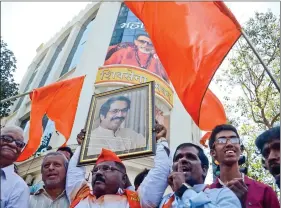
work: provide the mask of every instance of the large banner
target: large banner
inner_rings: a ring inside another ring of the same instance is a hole
[[[156,53],[153,45],[150,38],[145,30],[143,23],[123,4],[121,7],[109,47],[104,65],[120,65],[118,64],[133,66],[146,70],[155,74],[167,82],[169,82],[168,77]]]

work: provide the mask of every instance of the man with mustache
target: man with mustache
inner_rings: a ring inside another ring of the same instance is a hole
[[[202,148],[194,144],[190,143],[183,143],[177,147],[174,155],[173,160],[172,172],[168,178],[168,182],[174,192],[165,196],[162,200],[159,208],[181,208],[179,207],[191,208],[195,207],[206,208],[224,207],[231,208],[237,208],[241,207],[240,203],[238,199],[232,191],[227,188],[211,189],[206,185],[204,183],[208,171],[209,165],[209,161]]]
[[[17,159],[21,153],[25,145],[23,135],[23,131],[20,127],[16,126],[9,126],[1,128],[0,145],[0,165],[1,171],[0,169],[1,175],[1,207],[6,208],[28,208],[29,194],[29,190],[27,185],[21,177],[15,173],[13,164]]]
[[[241,173],[239,167],[238,163],[241,153],[241,142],[236,128],[231,125],[223,124],[215,127],[212,132],[209,141],[210,152],[213,158],[218,161],[220,166],[220,176],[216,180],[211,186],[211,188],[216,188],[227,187],[233,191],[240,200],[242,207],[248,207],[279,208],[279,203],[276,194],[270,186],[254,180]]]
[[[130,108],[131,102],[127,97],[123,96],[119,96],[117,97],[113,97],[107,100],[101,107],[99,114],[100,121],[100,125],[95,129],[91,133],[91,137],[88,148],[88,154],[92,155],[99,154],[102,148],[106,148],[116,152],[117,151],[123,151],[128,152],[137,148],[142,148],[146,146],[146,140],[143,135],[140,134],[129,128],[121,128],[120,126],[123,122],[127,116],[128,112]]]
[[[66,174],[68,166],[68,160],[65,155],[60,152],[49,152],[44,158],[42,163],[41,168],[42,179],[44,183],[43,187],[30,196],[30,203],[29,208],[56,208],[58,207],[63,208],[69,208],[69,202],[66,195],[65,188],[66,178]]]
[[[166,128],[158,123],[155,127],[157,144],[156,150],[156,154],[154,158],[154,166],[150,171],[138,188],[137,192],[128,189],[129,184],[126,171],[126,167],[115,153],[103,148],[92,170],[92,179],[91,183],[92,187],[92,192],[85,179],[86,167],[77,167],[77,164],[81,149],[80,145],[85,136],[85,134],[83,130],[78,134],[77,139],[79,145],[70,161],[67,175],[66,192],[71,203],[70,208],[89,207],[96,208],[100,207],[107,208],[144,208],[157,207],[162,197],[167,186],[167,178],[170,172],[171,164],[170,156],[167,140],[165,139],[166,135]]]
[[[280,126],[276,126],[276,127],[270,129],[266,131],[257,137],[255,143],[257,147],[260,151],[263,157],[265,163],[264,164],[266,169],[272,174],[275,179],[277,185],[280,189]]]
[[[152,42],[147,33],[143,32],[136,34],[134,41],[134,46],[126,45],[126,43],[122,43],[114,46],[109,49],[106,60],[104,65],[124,64],[127,65],[136,66],[147,70],[159,76],[168,82],[168,77],[158,57],[155,52]]]

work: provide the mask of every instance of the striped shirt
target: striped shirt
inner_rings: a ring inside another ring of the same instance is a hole
[[[29,208],[68,208],[69,206],[69,202],[66,195],[65,190],[54,200],[49,195],[44,188],[40,188],[34,195],[30,195],[30,197]]]

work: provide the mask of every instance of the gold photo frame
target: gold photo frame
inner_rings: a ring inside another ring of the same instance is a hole
[[[155,133],[153,133],[154,123],[155,104],[154,81],[122,88],[93,95],[90,107],[86,124],[86,131],[85,138],[82,144],[81,149],[78,166],[83,166],[95,163],[103,147],[104,148],[109,149],[117,154],[122,159],[129,159],[147,156],[155,154],[156,146]]]

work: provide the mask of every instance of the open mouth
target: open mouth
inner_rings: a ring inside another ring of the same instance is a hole
[[[190,172],[191,170],[191,168],[187,166],[183,166],[182,168],[183,172]]]
[[[57,178],[57,174],[49,174],[46,176],[50,179],[54,179]]]
[[[229,150],[225,150],[225,154],[235,154],[237,152],[235,150],[231,150],[227,149]]]

